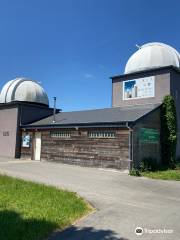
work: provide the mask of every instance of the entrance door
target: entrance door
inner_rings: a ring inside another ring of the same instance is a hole
[[[35,135],[34,150],[34,160],[40,161],[41,157],[41,133],[40,132],[36,132]]]

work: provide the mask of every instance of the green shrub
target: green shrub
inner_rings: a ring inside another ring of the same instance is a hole
[[[176,170],[180,170],[180,162],[176,162],[175,167]]]
[[[174,100],[172,96],[165,96],[163,101],[161,115],[161,129],[162,127],[161,136],[162,162],[171,168],[175,168],[176,158],[176,154],[177,134],[177,128],[176,109]]]
[[[160,167],[160,165],[158,164],[156,159],[154,158],[152,158],[148,157],[150,158],[145,158],[141,161],[140,166],[140,171],[142,172],[151,171],[155,171],[159,169]]]
[[[129,175],[134,176],[141,176],[140,171],[138,169],[132,168],[130,171]]]

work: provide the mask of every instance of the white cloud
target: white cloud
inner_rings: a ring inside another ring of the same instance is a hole
[[[87,73],[83,76],[85,76],[85,78],[94,78],[94,75]]]

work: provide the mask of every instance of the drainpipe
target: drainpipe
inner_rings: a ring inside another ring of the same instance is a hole
[[[129,170],[133,169],[132,168],[133,158],[133,130],[129,125],[127,121],[126,123],[126,127],[128,128],[129,132],[129,153],[130,165],[130,169]]]
[[[56,121],[55,117],[56,115],[56,97],[53,97],[54,103],[53,117],[53,123],[57,122]]]

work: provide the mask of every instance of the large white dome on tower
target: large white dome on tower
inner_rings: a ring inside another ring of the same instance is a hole
[[[180,54],[172,47],[166,44],[161,43],[157,42],[153,42],[144,45],[140,47],[140,49],[133,54],[129,59],[126,65],[125,70],[125,74],[144,70],[161,67],[173,65],[172,66],[179,68],[180,68]]]
[[[46,93],[40,84],[30,79],[22,78],[17,78],[15,79],[10,81],[5,84],[0,94],[0,103],[7,103],[15,101],[22,101],[38,103],[42,104],[49,105],[49,102],[48,97]]]

